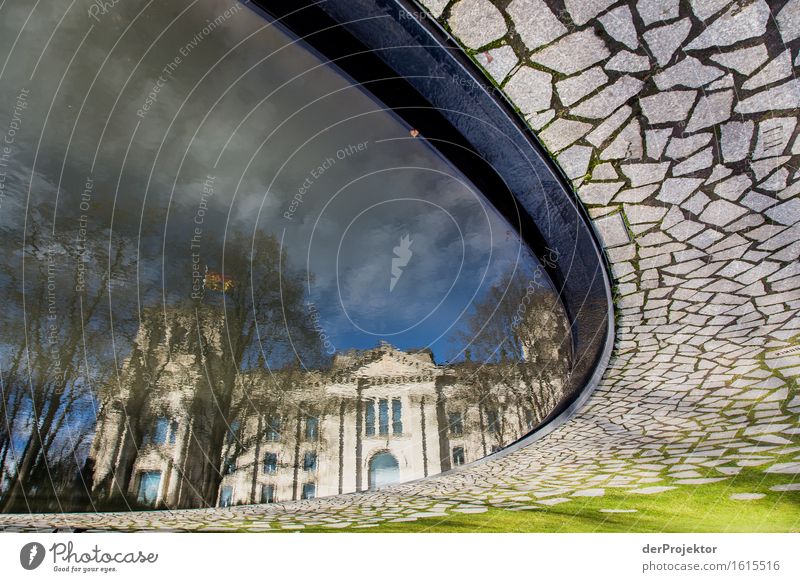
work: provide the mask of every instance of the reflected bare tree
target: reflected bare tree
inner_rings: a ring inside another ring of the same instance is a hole
[[[536,278],[518,272],[504,275],[474,304],[464,330],[459,334],[465,348],[466,360],[473,365],[460,364],[460,374],[470,376],[473,380],[464,384],[484,393],[484,399],[489,406],[489,386],[503,385],[505,394],[516,394],[528,402],[534,415],[533,423],[538,423],[551,412],[560,400],[568,378],[571,364],[572,346],[568,321],[558,296],[550,289],[536,284]]]
[[[276,367],[292,366],[298,360],[312,366],[319,362],[322,352],[318,337],[304,308],[304,290],[301,278],[287,267],[287,257],[274,236],[257,231],[252,238],[237,234],[226,244],[222,276],[231,278],[230,288],[220,294],[224,322],[219,326],[219,306],[208,303],[197,307],[196,347],[206,380],[198,386],[195,416],[210,410],[215,410],[209,423],[198,423],[198,429],[207,432],[209,458],[199,490],[206,504],[215,504],[222,472],[219,465],[223,446],[237,412],[233,399],[243,370],[254,368],[260,360]]]
[[[226,242],[224,264],[218,256],[206,258],[225,265],[213,280],[207,274],[202,298],[177,300],[163,306],[144,309],[131,352],[119,381],[105,385],[101,399],[107,410],[103,417],[108,426],[97,430],[113,432],[114,450],[101,455],[112,461],[94,469],[94,487],[105,507],[135,507],[137,502],[132,494],[133,469],[142,450],[151,442],[159,421],[175,423],[181,418],[180,458],[193,460],[175,469],[180,485],[179,506],[206,506],[215,504],[226,458],[236,458],[239,454],[233,445],[245,438],[238,420],[250,410],[265,414],[295,388],[301,363],[314,368],[324,364],[322,348],[304,309],[304,290],[301,277],[290,269],[276,238],[258,231],[252,238],[237,233]],[[249,386],[258,376],[250,372],[267,368],[272,387]],[[260,432],[266,431],[266,424],[262,422]],[[266,393],[268,402],[261,402]]]
[[[105,383],[114,371],[110,346],[98,349],[108,338],[107,317],[109,287],[132,270],[126,255],[129,243],[123,238],[85,243],[80,249],[69,235],[45,233],[34,221],[23,249],[18,254],[10,253],[2,266],[4,279],[2,290],[7,315],[2,322],[6,366],[2,371],[3,407],[1,414],[4,426],[0,434],[0,506],[4,512],[20,511],[63,510],[78,502],[75,497],[87,498],[88,492],[84,474],[80,472],[94,428],[96,401],[95,385]],[[90,283],[87,279],[87,271],[95,274]],[[65,490],[70,490],[72,495],[62,497]]]

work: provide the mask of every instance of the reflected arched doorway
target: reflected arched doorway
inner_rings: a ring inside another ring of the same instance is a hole
[[[370,490],[378,489],[399,482],[399,464],[395,457],[389,451],[376,454],[370,461],[369,466],[369,486]]]

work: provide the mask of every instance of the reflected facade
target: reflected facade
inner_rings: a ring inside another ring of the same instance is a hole
[[[93,495],[98,499],[129,498],[139,507],[201,507],[207,504],[198,487],[205,471],[218,469],[221,477],[215,503],[220,506],[289,501],[379,488],[433,475],[487,456],[528,433],[559,400],[561,381],[537,385],[534,399],[519,369],[507,364],[480,365],[470,362],[446,366],[437,366],[429,350],[407,352],[384,343],[375,348],[337,355],[329,371],[307,372],[252,370],[240,376],[236,398],[238,402],[219,458],[209,458],[208,451],[213,449],[201,422],[217,414],[210,402],[197,406],[200,396],[193,385],[180,386],[180,381],[193,376],[187,368],[169,374],[144,407],[141,417],[135,419],[125,412],[135,387],[123,392],[123,398],[106,405],[88,458],[93,471]],[[130,429],[132,422],[144,427],[139,442]]]

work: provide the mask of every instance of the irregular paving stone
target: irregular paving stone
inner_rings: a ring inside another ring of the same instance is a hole
[[[707,89],[710,91],[713,91],[726,88],[733,88],[735,85],[732,73],[728,73],[721,78],[714,82],[708,85]]]
[[[549,499],[541,500],[537,501],[537,503],[550,506],[560,504],[571,500],[567,498],[551,498]]]
[[[683,241],[688,239],[706,227],[702,224],[691,221],[682,221],[669,229],[669,234],[677,239]]]
[[[800,221],[800,198],[794,198],[785,202],[766,211],[765,214],[772,220],[778,223],[786,225],[791,225]]]
[[[642,494],[643,495],[648,495],[660,493],[674,489],[676,488],[672,486],[654,486],[637,489],[629,490],[630,493]]]
[[[573,74],[585,69],[594,64],[607,58],[610,54],[602,39],[596,35],[593,29],[587,29],[566,36],[552,44],[534,53],[530,56],[531,61],[545,67],[566,75]]]
[[[609,216],[597,219],[594,222],[604,246],[608,248],[626,244],[631,241],[620,212]]]
[[[656,160],[660,159],[667,143],[672,133],[672,129],[658,129],[654,130],[645,130],[646,150],[648,157]]]
[[[598,19],[602,26],[611,37],[624,44],[629,48],[633,50],[639,47],[639,42],[638,35],[634,25],[630,9],[628,6],[623,5],[610,11]]]
[[[592,152],[592,148],[588,146],[575,145],[567,149],[558,156],[557,161],[567,176],[571,179],[577,178],[586,174],[591,157]]]
[[[759,123],[758,134],[756,145],[750,157],[755,160],[767,157],[779,156],[783,154],[793,134],[797,121],[797,117],[781,117],[775,118],[767,119]]]
[[[643,205],[625,204],[624,209],[625,215],[631,224],[654,222],[661,220],[667,212],[666,208],[654,206]]]
[[[727,52],[709,55],[711,59],[725,67],[735,70],[740,73],[745,75],[749,75],[763,64],[768,59],[768,54],[766,46],[762,44],[752,47],[743,48]]]
[[[761,160],[751,161],[750,166],[758,181],[762,179],[779,167],[789,161],[790,156],[783,156],[779,157],[773,157]]]
[[[605,495],[605,490],[601,488],[596,488],[594,489],[588,489],[575,491],[572,495],[574,497],[599,497]]]
[[[723,71],[715,67],[704,65],[698,60],[691,56],[689,56],[654,76],[654,80],[658,89],[665,90],[680,85],[691,88],[698,88],[707,84],[723,75]]]
[[[591,124],[565,119],[557,119],[538,135],[550,151],[556,152],[563,149],[584,135],[593,128]]]
[[[625,202],[634,203],[638,203],[643,201],[650,197],[653,192],[658,189],[658,185],[656,184],[636,188],[632,188],[621,191],[614,197],[613,202],[616,203]]]
[[[793,72],[791,54],[791,50],[787,49],[770,62],[760,71],[754,75],[742,84],[742,88],[746,90],[752,90],[775,82],[785,78],[791,76]]]
[[[666,150],[665,155],[670,158],[675,159],[685,158],[710,142],[713,136],[711,133],[703,133],[689,136],[685,138],[672,138]]]
[[[725,200],[715,200],[708,205],[699,217],[701,221],[717,226],[723,226],[731,222],[742,215],[746,213],[746,210]]]
[[[620,181],[616,182],[591,182],[579,187],[578,194],[585,204],[599,204],[604,205],[608,204],[613,197],[622,187],[624,183]]]
[[[507,95],[520,109],[525,114],[535,113],[547,109],[550,105],[552,98],[552,75],[523,65],[506,84],[504,88]]]
[[[636,4],[636,9],[645,25],[645,27],[657,22],[672,20],[679,17],[680,6],[679,5],[679,0],[639,0]]]
[[[507,12],[511,16],[516,31],[529,50],[534,50],[553,41],[568,32],[566,27],[558,20],[543,0],[515,0],[507,7]]]
[[[628,177],[633,187],[636,187],[662,181],[663,180],[670,165],[669,161],[661,163],[648,163],[626,164],[620,166],[621,171]]]
[[[640,103],[643,113],[647,117],[651,124],[657,124],[669,122],[682,121],[686,118],[695,100],[697,94],[697,90],[675,90],[673,91],[666,91],[649,96],[640,98]]]
[[[713,149],[709,147],[677,165],[672,168],[672,176],[680,176],[696,172],[709,167],[713,164]]]
[[[724,181],[715,186],[714,191],[715,194],[730,201],[735,201],[753,184],[747,175],[741,174]]]
[[[685,130],[688,134],[710,126],[718,124],[730,118],[731,114],[731,108],[733,101],[733,90],[727,90],[705,95],[700,98],[693,111]]]
[[[789,173],[786,168],[781,168],[766,179],[758,184],[758,187],[763,190],[774,191],[784,190],[786,187]]]
[[[651,52],[658,62],[659,66],[664,66],[671,60],[672,56],[681,45],[688,35],[691,28],[691,22],[689,18],[684,18],[678,22],[649,30],[642,35]]]
[[[643,154],[643,146],[639,121],[635,118],[622,130],[606,149],[601,152],[600,160],[619,159],[640,159]]]
[[[713,169],[711,174],[706,181],[705,184],[711,184],[726,177],[731,174],[733,170],[722,165],[717,164]]]
[[[625,75],[619,79],[613,84],[605,88],[597,94],[582,102],[571,110],[571,115],[593,119],[605,118],[637,94],[642,88],[644,84],[641,80]]]
[[[777,200],[768,196],[754,192],[749,192],[742,200],[742,204],[747,207],[756,212],[761,212],[777,203]]]
[[[574,23],[580,26],[584,24],[602,12],[618,0],[564,0],[565,8],[570,15]]]
[[[556,90],[562,103],[566,106],[571,105],[608,82],[608,78],[604,71],[599,67],[594,67],[578,75],[559,81],[555,83]]]
[[[776,20],[783,42],[787,43],[799,37],[800,37],[800,0],[789,0],[777,15]]]
[[[555,111],[551,109],[542,113],[529,114],[526,118],[530,126],[535,130],[540,130],[551,121],[555,118]]]
[[[450,0],[421,0],[421,2],[430,12],[437,19],[442,13]]]
[[[690,5],[695,15],[701,20],[705,20],[712,16],[731,3],[732,0],[689,0]]]
[[[714,21],[696,38],[686,46],[686,50],[704,49],[709,47],[728,46],[745,39],[752,38],[764,34],[770,14],[769,7],[764,0],[755,0],[743,6],[736,3]]]
[[[635,54],[628,51],[620,51],[611,58],[607,62],[604,66],[606,70],[626,72],[636,72],[648,70],[650,67],[650,60],[647,56]]]
[[[513,49],[508,44],[500,47],[491,49],[482,53],[475,55],[476,59],[498,84],[502,82],[517,63],[518,61]]]
[[[800,86],[797,79],[793,79],[780,85],[758,93],[739,102],[734,109],[735,112],[744,114],[776,110],[795,109],[800,107]]]
[[[598,147],[608,139],[630,116],[633,110],[628,106],[623,106],[615,112],[586,136],[586,140],[594,146]]]
[[[702,179],[694,178],[667,178],[662,184],[657,199],[664,202],[674,204],[679,204],[695,192],[702,182]]]
[[[731,121],[721,126],[721,137],[720,142],[721,152],[724,162],[729,163],[743,160],[747,157],[750,150],[750,144],[754,130],[754,121],[748,121],[743,122],[735,121]]]
[[[476,49],[504,36],[507,31],[507,26],[504,18],[500,11],[488,0],[460,0],[451,8],[450,17],[448,23],[456,36],[468,47]]]
[[[604,163],[596,165],[592,172],[592,180],[614,180],[619,177],[617,173],[614,169],[614,166],[610,163]]]
[[[764,470],[769,473],[796,474],[800,474],[800,462],[796,462],[794,463],[782,463],[773,465]]]

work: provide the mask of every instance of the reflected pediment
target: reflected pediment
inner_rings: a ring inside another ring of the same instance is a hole
[[[333,367],[334,375],[347,381],[365,380],[386,383],[417,381],[431,378],[442,373],[441,369],[435,365],[431,350],[403,351],[385,342],[381,342],[377,347],[369,350],[354,350],[337,355],[334,361]]]

